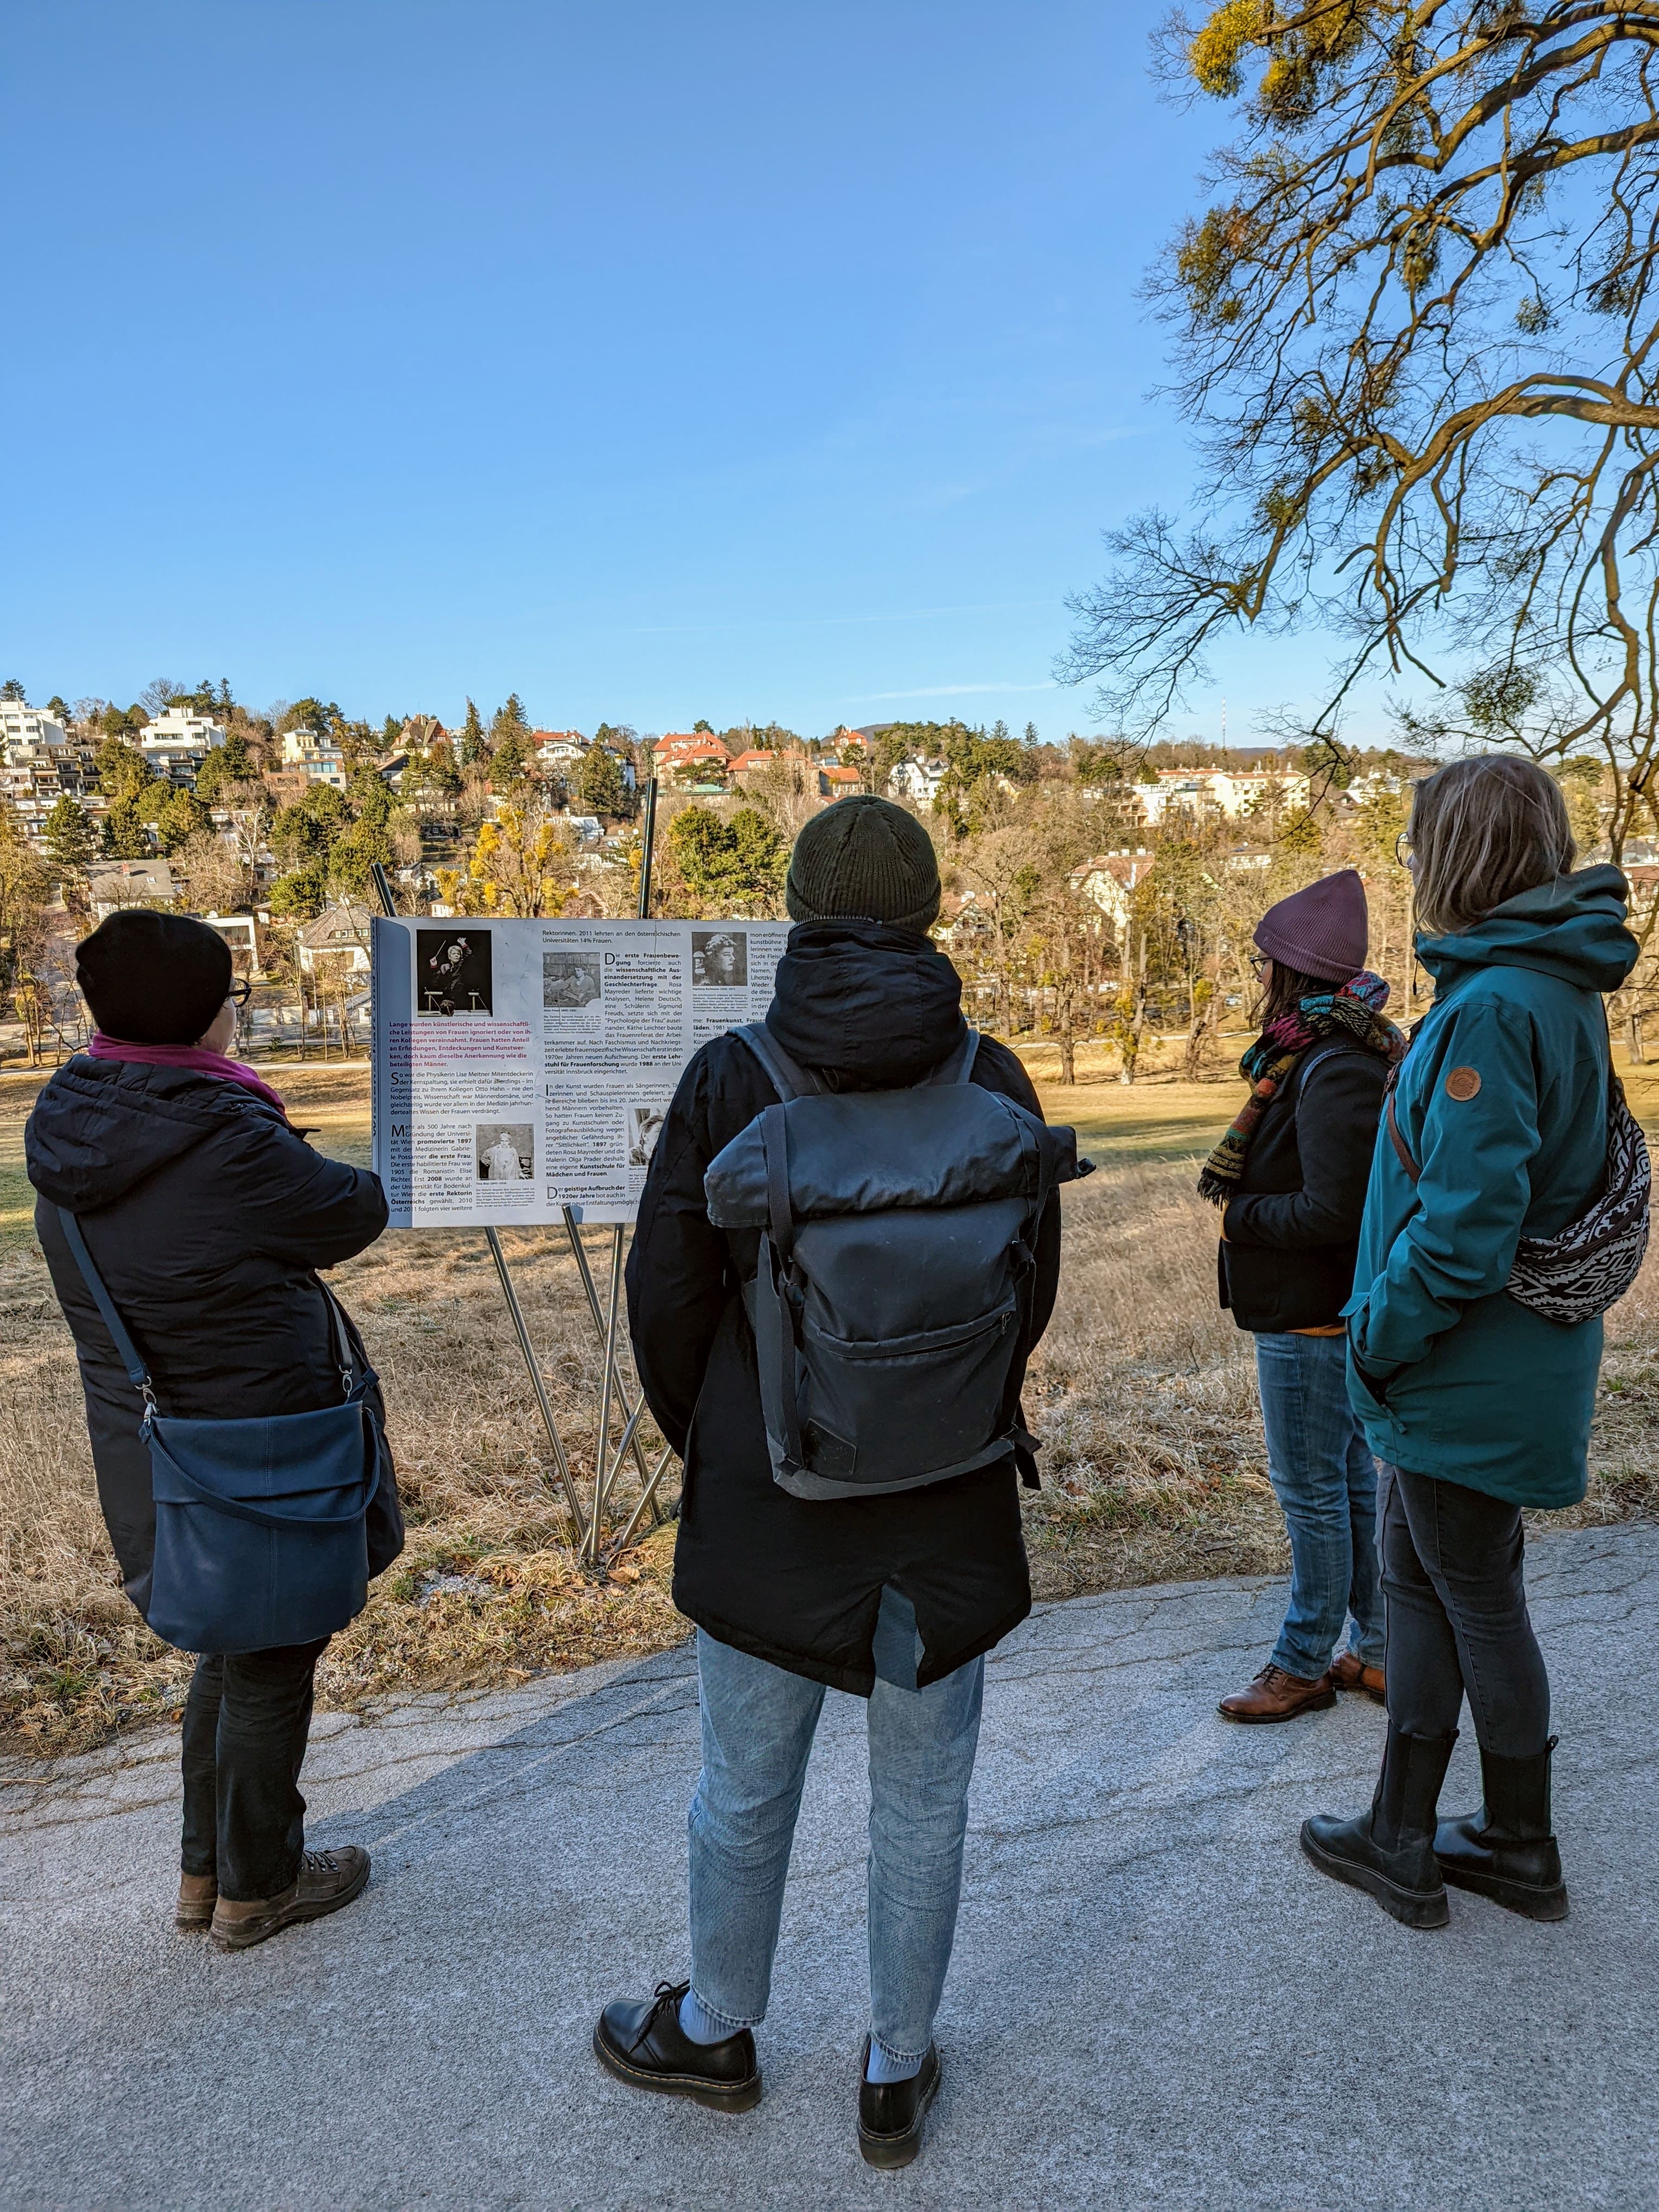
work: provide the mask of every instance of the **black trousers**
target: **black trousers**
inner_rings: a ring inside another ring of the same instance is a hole
[[[1523,1532],[1521,1509],[1462,1486],[1384,1465],[1380,1467],[1382,1581],[1386,1600],[1386,1680],[1389,1717],[1407,1734],[1443,1737],[1456,1729],[1463,1696],[1468,1697],[1478,1741],[1483,1749],[1502,1758],[1531,1758],[1545,1750],[1549,1735],[1549,1686],[1544,1662],[1528,1614],[1522,1577]]]
[[[297,1786],[313,1710],[314,1668],[329,1638],[302,1644],[234,1655],[202,1655],[197,1662],[183,1717],[184,1810],[181,1864],[185,1875],[216,1876],[220,1894],[236,1902],[263,1900],[280,1894],[296,1880],[303,1849],[305,1802]]]

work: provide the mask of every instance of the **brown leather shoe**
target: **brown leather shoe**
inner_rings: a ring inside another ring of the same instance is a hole
[[[351,1902],[367,1885],[370,1869],[369,1855],[358,1846],[343,1846],[331,1850],[304,1852],[298,1880],[281,1894],[269,1899],[239,1902],[220,1898],[213,1915],[210,1932],[212,1943],[221,1950],[234,1951],[256,1945],[290,1925],[322,1917]]]
[[[1256,1674],[1249,1686],[1220,1700],[1218,1709],[1223,1717],[1238,1723],[1261,1723],[1287,1721],[1304,1713],[1325,1709],[1335,1705],[1336,1693],[1328,1671],[1312,1680],[1291,1674],[1270,1662]]]
[[[213,1875],[195,1875],[181,1874],[173,1923],[180,1931],[198,1932],[208,1928],[212,1919],[217,1898],[216,1877]]]
[[[1383,1669],[1362,1662],[1352,1650],[1346,1650],[1335,1659],[1330,1670],[1330,1679],[1339,1691],[1364,1694],[1380,1705],[1386,1705],[1385,1680]]]

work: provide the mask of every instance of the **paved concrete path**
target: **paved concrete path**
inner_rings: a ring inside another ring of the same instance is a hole
[[[174,1739],[161,1733],[52,1771],[8,1766],[0,1832],[0,2204],[172,2212],[389,2212],[390,2207],[789,2208],[1217,2207],[1217,2212],[1540,2212],[1659,2205],[1659,1853],[1651,1654],[1659,1642],[1659,1530],[1632,1528],[1539,1540],[1529,1579],[1557,1693],[1559,1820],[1574,1905],[1567,1923],[1540,1929],[1455,1892],[1449,1931],[1413,1935],[1303,1863],[1294,1838],[1305,1813],[1362,1803],[1376,1765],[1383,1717],[1364,1700],[1282,1728],[1232,1729],[1212,1707],[1269,1650],[1282,1592],[1271,1582],[1158,1587],[1047,1607],[995,1655],[973,1802],[961,1936],[939,2026],[945,2080],[922,2160],[890,2177],[860,2165],[850,2117],[864,2008],[862,1706],[830,1697],[807,1789],[763,2053],[765,2102],[738,2119],[629,2093],[600,2074],[587,2044],[599,2004],[684,1969],[684,1811],[697,1760],[690,1650],[471,1700],[404,1700],[374,1721],[325,1720],[307,1768],[315,1839],[370,1843],[376,1881],[349,1913],[228,1959],[167,1925],[176,1840]],[[1466,1734],[1447,1802],[1479,1795]]]

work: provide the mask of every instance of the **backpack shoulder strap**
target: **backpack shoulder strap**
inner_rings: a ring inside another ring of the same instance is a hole
[[[980,1036],[978,1030],[969,1026],[963,1040],[943,1061],[923,1079],[920,1087],[965,1085],[971,1080]]]
[[[61,1205],[56,1210],[65,1239],[127,1373],[150,1412],[155,1409],[155,1392],[149,1372],[118,1315],[91,1256],[77,1218]]]
[[[730,1033],[744,1043],[760,1064],[785,1103],[799,1097],[822,1093],[825,1087],[811,1072],[799,1065],[776,1041],[763,1024],[742,1025]]]

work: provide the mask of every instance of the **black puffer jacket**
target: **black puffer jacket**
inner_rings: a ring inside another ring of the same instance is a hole
[[[1352,1290],[1357,1243],[1389,1063],[1351,1036],[1338,1034],[1305,1049],[1286,1085],[1267,1104],[1247,1152],[1238,1192],[1227,1204],[1219,1261],[1220,1301],[1245,1331],[1274,1333],[1334,1326]]]
[[[702,1177],[712,1159],[777,1094],[747,1047],[728,1036],[705,1044],[686,1070],[657,1146],[641,1204],[627,1277],[634,1350],[652,1412],[686,1464],[673,1586],[676,1605],[716,1638],[809,1678],[867,1696],[875,1679],[874,1638],[885,1588],[912,1607],[924,1654],[915,1670],[919,1686],[942,1677],[995,1644],[1024,1617],[1031,1604],[1013,1456],[933,1487],[860,1500],[800,1500],[774,1482],[768,1459],[752,1334],[740,1300],[740,1282],[757,1268],[757,1232],[716,1231],[707,1219]],[[812,923],[793,931],[767,1024],[790,1054],[841,1088],[896,1086],[913,1082],[945,1057],[963,1035],[958,977],[924,937],[878,924]],[[1017,1403],[1026,1358],[1051,1316],[1059,1273],[1060,1211],[1052,1199],[1039,1234],[1030,1333],[1015,1361],[1009,1396]],[[1003,1046],[981,1041],[973,1079],[1039,1112],[1024,1068]]]
[[[161,1411],[184,1416],[239,1417],[314,1410],[339,1402],[341,1385],[326,1299],[313,1270],[335,1265],[371,1244],[386,1226],[387,1208],[378,1177],[314,1152],[273,1107],[240,1085],[191,1070],[75,1057],[44,1088],[25,1132],[28,1176],[40,1193],[35,1224],[58,1298],[76,1343],[100,1503],[127,1594],[142,1613],[147,1610],[155,1538],[150,1465],[139,1433],[143,1407],[64,1240],[56,1206],[74,1212],[117,1310],[150,1367]],[[403,1548],[403,1525],[388,1453],[368,1526],[370,1572],[379,1573]]]

